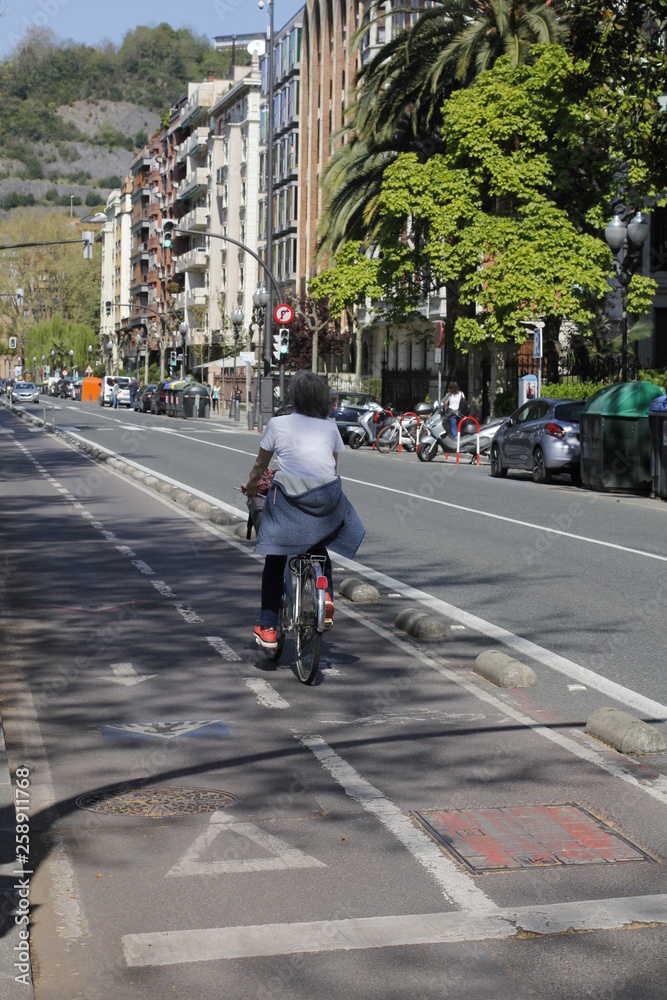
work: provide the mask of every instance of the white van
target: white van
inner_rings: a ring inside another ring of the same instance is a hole
[[[104,376],[99,398],[99,402],[100,406],[108,405],[113,406],[113,385],[116,380],[122,389],[129,389],[130,378],[126,376]],[[129,406],[129,396],[124,401],[124,405]]]

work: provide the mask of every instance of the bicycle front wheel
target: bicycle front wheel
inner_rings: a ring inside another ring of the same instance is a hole
[[[297,594],[294,628],[295,657],[298,677],[305,684],[311,684],[315,677],[318,669],[322,642],[322,633],[317,630],[317,594],[315,569],[311,563],[303,561],[296,568],[295,590]]]
[[[398,448],[399,440],[399,432],[397,427],[393,425],[389,425],[381,430],[376,439],[376,448],[380,453],[385,454],[389,452],[394,451]]]

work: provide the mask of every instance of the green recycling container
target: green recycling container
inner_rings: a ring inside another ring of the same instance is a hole
[[[598,490],[648,490],[651,486],[651,442],[648,417],[651,401],[665,392],[661,387],[645,382],[625,382],[608,386],[600,390],[590,398],[580,416],[581,468],[582,485]]]

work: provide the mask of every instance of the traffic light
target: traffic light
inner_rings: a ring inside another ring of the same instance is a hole
[[[175,365],[176,367],[177,359],[177,353],[174,349],[170,353],[170,366],[174,367]]]
[[[106,300],[105,303],[105,309],[106,315],[108,318],[111,314],[111,308],[112,304],[111,300]]]
[[[281,331],[279,336],[280,340],[279,351],[280,359],[283,363],[289,351],[289,330],[285,329]]]
[[[281,338],[282,334],[273,334],[273,358],[279,362],[281,357],[281,353],[280,348]]]
[[[95,233],[91,231],[82,231],[83,249],[83,253],[84,259],[93,259],[93,246]]]
[[[162,233],[162,243],[164,248],[168,249],[172,247],[173,239],[173,232],[175,228],[175,222],[171,220],[166,220],[163,222]]]

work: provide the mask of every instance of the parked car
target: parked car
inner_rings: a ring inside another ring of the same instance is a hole
[[[579,419],[585,405],[583,400],[541,398],[524,403],[496,433],[491,448],[491,475],[495,477],[506,476],[510,468],[530,470],[534,481],[541,483],[549,482],[554,474],[568,473],[575,482],[580,482],[580,454]]]
[[[134,409],[135,411],[144,413],[150,411],[152,397],[157,386],[153,384],[149,384],[141,387],[136,393],[134,403]]]
[[[101,390],[98,403],[102,406],[106,405],[113,406],[113,383],[117,380],[121,388],[129,388],[130,378],[126,376],[107,376],[103,378]],[[129,406],[129,390],[127,396],[123,405]]]
[[[130,396],[129,381],[127,385],[122,385],[119,380],[120,389],[118,395],[118,400],[119,406],[125,406],[130,408]]]
[[[35,385],[31,382],[20,381],[15,383],[10,389],[12,403],[23,403],[28,402],[39,403],[39,393]]]
[[[154,391],[151,401],[150,408],[150,412],[154,414],[166,413],[166,388],[169,384],[168,380],[159,382]]]
[[[348,440],[348,425],[356,423],[359,415],[363,410],[367,409],[370,403],[379,404],[377,398],[370,393],[356,392],[332,391],[330,396],[332,415],[336,421],[339,430],[344,441]]]

